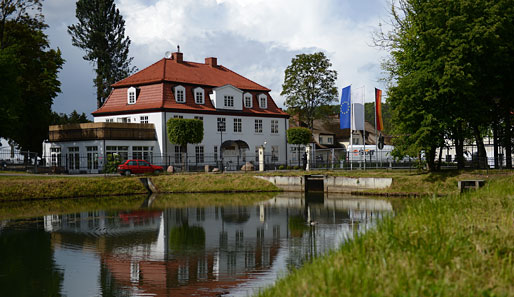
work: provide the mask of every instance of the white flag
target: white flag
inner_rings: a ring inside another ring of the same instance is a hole
[[[352,93],[352,107],[353,105],[352,112],[352,130],[364,130],[364,93],[365,89],[366,88],[362,87],[351,91],[353,92]]]
[[[364,130],[364,105],[359,103],[354,103],[353,105],[353,109],[352,128],[354,130]]]

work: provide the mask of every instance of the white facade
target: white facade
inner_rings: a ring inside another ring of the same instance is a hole
[[[142,123],[142,120],[155,125],[157,137],[157,144],[153,151],[156,164],[163,165],[168,165],[175,162],[176,145],[172,144],[168,139],[166,129],[166,122],[172,118],[196,119],[201,118],[204,123],[204,137],[201,144],[188,144],[187,149],[188,156],[193,157],[197,154],[196,146],[203,147],[203,162],[199,163],[214,164],[220,157],[220,146],[222,142],[242,140],[248,145],[248,149],[223,149],[223,158],[229,168],[235,169],[236,164],[241,165],[247,162],[256,160],[256,151],[259,146],[265,146],[265,153],[268,157],[268,162],[286,164],[287,154],[286,130],[289,124],[288,119],[283,117],[263,117],[229,114],[209,114],[174,112],[155,112],[153,113],[140,113],[128,115],[98,116],[94,118],[94,122],[104,122],[108,121],[119,122],[128,120],[132,123]],[[225,119],[225,129],[222,133],[218,131],[218,119]],[[169,160],[156,161],[161,156],[167,156]],[[242,95],[240,97],[239,104],[242,104]]]
[[[124,159],[144,159],[153,162],[158,148],[158,141],[144,140],[133,140],[129,141],[121,140],[83,140],[79,141],[51,142],[43,141],[43,157],[45,164],[49,166],[62,168],[70,173],[101,173],[107,162],[108,156],[114,154],[118,154]]]

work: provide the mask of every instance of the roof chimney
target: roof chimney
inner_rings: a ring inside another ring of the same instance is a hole
[[[182,63],[183,61],[183,53],[179,52],[175,52],[173,53],[172,54],[172,59],[176,61],[178,63]]]
[[[213,67],[217,67],[217,58],[215,57],[209,57],[205,58],[205,64],[210,66]]]

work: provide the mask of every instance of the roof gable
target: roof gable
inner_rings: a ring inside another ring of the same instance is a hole
[[[230,89],[242,94],[244,92],[238,88],[235,87],[229,84],[219,87],[213,89],[213,91],[221,91],[226,89]]]

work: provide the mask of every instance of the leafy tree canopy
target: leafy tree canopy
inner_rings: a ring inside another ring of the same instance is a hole
[[[294,127],[287,130],[287,139],[288,143],[292,144],[303,145],[307,145],[311,140],[311,132],[312,131],[307,128],[299,127]]]
[[[19,4],[10,7],[9,14],[5,14],[5,6],[0,9],[3,13],[0,27],[1,33],[0,64],[2,64],[1,84],[0,107],[2,120],[6,120],[9,125],[0,125],[0,136],[8,138],[17,143],[22,150],[41,152],[41,143],[47,137],[51,114],[51,106],[55,97],[60,91],[60,83],[57,77],[58,72],[61,68],[64,61],[59,50],[50,49],[47,37],[42,31],[48,27],[42,20],[42,15],[37,15],[33,18],[29,17],[27,11],[27,3],[39,3],[39,1],[2,1],[1,4],[11,5],[15,2]]]
[[[125,22],[119,11],[115,5],[114,0],[78,0],[76,4],[76,16],[79,22],[68,27],[68,32],[72,38],[72,44],[86,51],[86,55],[82,58],[96,64],[96,76],[94,83],[97,89],[97,105],[99,109],[111,92],[111,85],[124,78],[135,71],[135,67],[129,66],[133,59],[129,54],[130,41],[129,37],[125,37]]]
[[[187,119],[173,118],[168,120],[167,127],[168,137],[171,143],[180,145],[184,147],[189,143],[198,143],[202,142],[204,134],[203,121],[195,119]]]
[[[57,125],[72,124],[83,123],[87,123],[91,122],[87,117],[85,113],[80,114],[75,110],[68,115],[64,113],[62,113],[52,112],[51,121],[51,125]]]
[[[314,120],[324,116],[318,112],[318,107],[332,103],[337,99],[338,93],[335,84],[337,77],[337,71],[329,69],[332,65],[323,52],[311,54],[300,54],[293,58],[290,65],[286,68],[284,81],[281,94],[286,96],[285,105],[293,115],[297,115],[301,121],[307,123],[308,127],[312,130]]]
[[[458,159],[462,161],[462,146],[465,138],[472,134],[478,146],[479,155],[486,156],[480,131],[498,120],[498,114],[504,115],[503,123],[510,128],[510,112],[513,108],[512,91],[503,82],[505,77],[512,79],[512,71],[514,51],[512,46],[513,36],[504,29],[513,27],[514,12],[512,1],[504,0],[495,1],[485,0],[458,0],[449,2],[442,0],[398,0],[392,2],[391,19],[392,30],[386,33],[380,32],[375,39],[377,44],[390,50],[391,58],[383,64],[389,75],[390,87],[388,91],[388,102],[392,110],[392,116],[395,133],[398,137],[395,143],[395,152],[397,156],[408,155],[415,156],[424,151],[430,169],[433,169],[435,149],[444,145],[445,138],[453,138],[457,146]],[[511,156],[509,144],[506,148],[507,155]],[[507,140],[512,138],[506,134]]]

